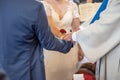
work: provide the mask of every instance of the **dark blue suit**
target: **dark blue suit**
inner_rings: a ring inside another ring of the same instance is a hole
[[[37,2],[38,1],[30,0],[0,0],[0,63],[10,79],[11,80],[45,80],[44,60],[43,52],[43,48],[49,49],[50,50],[54,50],[66,53],[67,52],[69,51],[73,44],[71,42],[63,41],[54,37],[50,30],[47,20],[46,14],[45,13],[44,8],[42,4]]]

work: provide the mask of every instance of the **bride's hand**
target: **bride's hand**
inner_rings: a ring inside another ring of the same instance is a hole
[[[67,33],[69,34],[65,34],[60,37],[61,39],[69,41],[72,41],[72,33]]]

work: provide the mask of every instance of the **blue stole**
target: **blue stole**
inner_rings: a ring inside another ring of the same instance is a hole
[[[108,3],[108,0],[103,0],[103,1],[97,12],[90,23],[91,25],[93,23],[100,18],[100,13],[105,10]]]
[[[98,21],[100,17],[100,13],[105,10],[108,3],[108,0],[103,0],[103,1],[97,12],[90,23],[91,24],[95,22],[97,19]],[[97,75],[99,75],[98,78],[98,80],[100,80],[100,68],[101,64],[101,60],[100,58],[98,65],[99,63],[98,69],[97,67],[98,72]]]

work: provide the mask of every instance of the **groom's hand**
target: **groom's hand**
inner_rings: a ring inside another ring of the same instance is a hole
[[[6,75],[0,72],[0,80],[5,80],[6,76]]]

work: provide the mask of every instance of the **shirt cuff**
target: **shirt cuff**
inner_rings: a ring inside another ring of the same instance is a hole
[[[79,26],[80,30],[84,30],[85,28],[83,26]]]
[[[77,41],[76,36],[76,32],[73,32],[72,36],[72,40],[75,41]],[[80,30],[84,30],[85,28],[83,26],[79,26]]]
[[[76,32],[73,32],[72,36],[72,40],[74,41],[78,41],[76,39]]]

